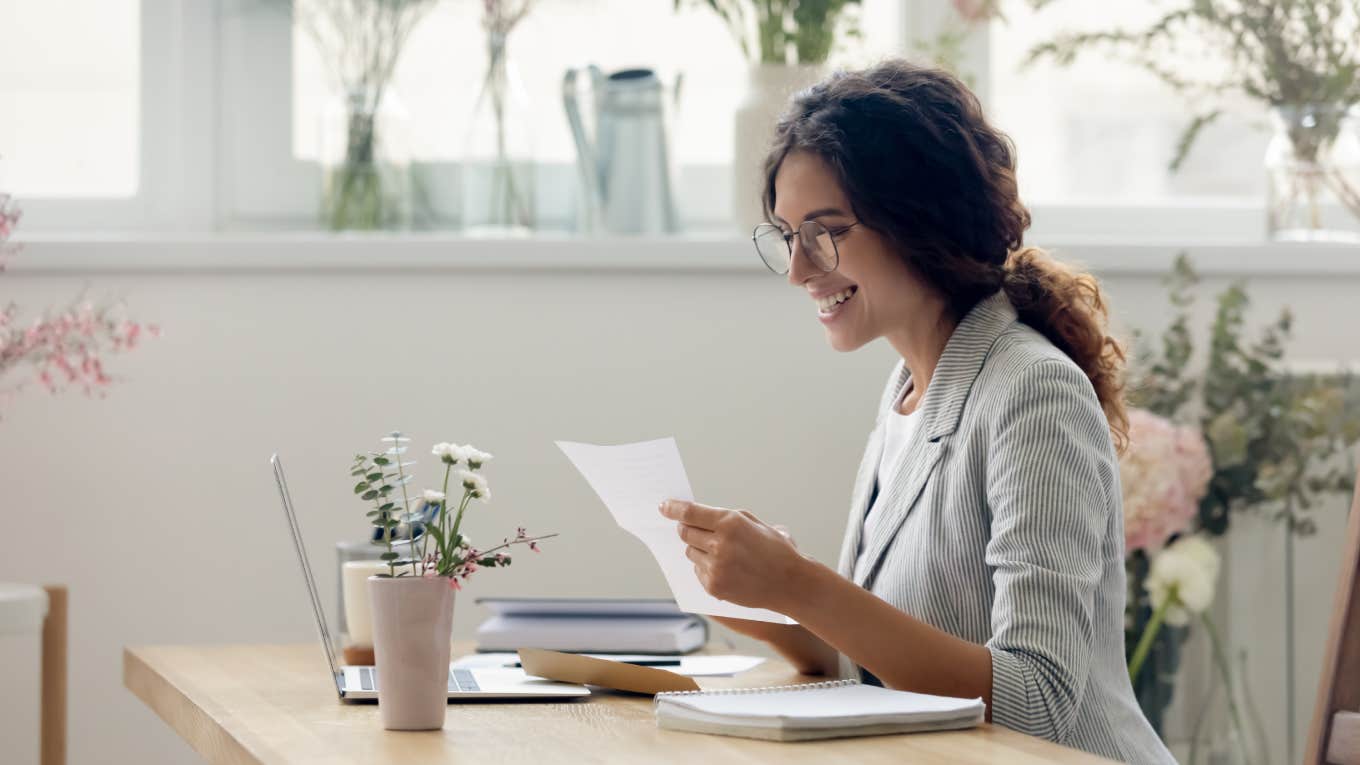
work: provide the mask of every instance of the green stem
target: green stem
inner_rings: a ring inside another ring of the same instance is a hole
[[[471,490],[465,488],[464,495],[459,507],[451,534],[456,537],[458,534],[463,514],[471,499]]]
[[[1206,611],[1200,617],[1210,639],[1214,663],[1221,676],[1227,696],[1229,712],[1235,729],[1244,748],[1246,748],[1246,734],[1233,690],[1231,673],[1219,634],[1213,622]]]
[[[1145,627],[1129,664],[1129,675],[1131,682],[1136,680],[1149,653],[1164,620],[1167,610],[1174,602],[1178,602],[1177,588],[1173,585],[1170,589],[1165,600],[1154,611],[1149,621]]]
[[[397,465],[403,501],[402,507],[403,513],[409,516],[409,501],[402,462],[402,455],[400,451],[400,435],[394,435],[393,447],[392,448]],[[414,553],[414,540],[410,539],[408,545],[408,553]],[[416,564],[413,559],[411,563],[413,576],[418,576],[419,572],[416,569]]]
[[[452,468],[452,464],[446,464],[446,470],[442,486],[442,491],[445,497],[440,503],[436,522],[439,526],[441,532],[445,531],[448,502],[447,497],[447,490],[449,477]],[[437,551],[441,561],[444,556],[442,549]],[[436,562],[437,569],[441,562]],[[441,538],[448,539],[445,537],[441,534]]]
[[[384,498],[380,492],[374,499],[375,509],[382,514],[378,517],[384,521],[383,532],[384,539],[389,554],[393,552],[391,539],[392,529],[386,525],[386,521],[391,516],[380,509]],[[389,576],[396,577],[395,564],[395,559],[389,557],[387,561],[389,568]],[[377,467],[381,472],[382,466],[378,465]]]

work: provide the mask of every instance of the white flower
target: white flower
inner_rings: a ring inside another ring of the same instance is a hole
[[[445,442],[441,442],[434,445],[432,452],[434,456],[440,457],[445,464],[452,465],[457,464],[465,459],[464,452],[464,448],[452,443]]]
[[[492,454],[480,451],[475,447],[470,444],[462,447],[463,455],[466,460],[469,467],[475,470],[480,468],[487,462],[494,458]]]
[[[1175,626],[1182,626],[1188,623],[1191,615],[1205,611],[1212,602],[1219,568],[1219,555],[1202,537],[1186,535],[1153,557],[1145,585],[1154,608],[1160,608],[1174,590],[1174,596],[1165,613],[1165,623]]]
[[[443,503],[446,497],[446,495],[442,492],[428,489],[423,492],[423,501],[430,504]]]
[[[472,497],[485,501],[489,500],[489,488],[486,479],[480,474],[465,470],[459,472],[459,477],[464,488],[469,491]]]

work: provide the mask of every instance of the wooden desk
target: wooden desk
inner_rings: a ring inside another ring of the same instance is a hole
[[[376,705],[339,703],[318,644],[277,646],[161,646],[124,649],[124,683],[210,763],[358,763],[406,765],[451,762],[479,763],[609,762],[794,763],[837,761],[872,763],[1102,763],[1106,760],[995,726],[966,731],[793,743],[782,743],[658,730],[648,697],[597,692],[588,700],[549,703],[529,702],[451,703],[443,731],[390,733],[382,729]],[[704,688],[782,684],[808,681],[780,661],[771,661],[736,678],[702,678]]]

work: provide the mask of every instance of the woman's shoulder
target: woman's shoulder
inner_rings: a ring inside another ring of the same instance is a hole
[[[1075,361],[1043,335],[1023,322],[1015,321],[999,335],[981,369],[973,391],[984,409],[1004,408],[1008,403],[1023,399],[1041,398],[1049,405],[1061,409],[1065,406],[1101,411],[1098,397],[1087,375]]]

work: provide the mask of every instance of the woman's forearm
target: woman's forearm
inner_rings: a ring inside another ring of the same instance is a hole
[[[716,616],[712,618],[737,632],[760,640],[770,645],[801,674],[814,675],[831,675],[836,673],[839,658],[835,649],[800,625],[788,625]]]
[[[990,710],[992,699],[991,653],[986,647],[948,634],[901,611],[823,565],[809,560],[790,584],[788,602],[780,604],[778,609],[799,621],[812,637],[826,643],[833,656],[837,650],[874,674],[889,688],[956,697],[982,697]]]

